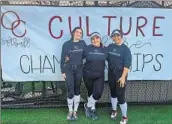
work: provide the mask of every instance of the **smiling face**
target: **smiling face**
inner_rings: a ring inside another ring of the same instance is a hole
[[[101,43],[101,38],[98,36],[96,35],[91,38],[92,45],[93,45],[97,47],[99,47]]]
[[[114,44],[120,45],[122,43],[122,39],[121,35],[117,34],[114,34],[114,36],[112,36],[112,40],[116,43]]]
[[[82,36],[82,32],[83,33],[81,29],[76,29],[73,34],[73,40],[77,40],[75,41],[81,40]]]

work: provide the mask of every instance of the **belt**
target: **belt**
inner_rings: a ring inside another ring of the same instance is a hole
[[[110,68],[109,69],[110,71],[117,72],[123,72],[123,70],[122,69]]]
[[[73,69],[76,69],[82,67],[82,64],[78,65],[67,65]]]

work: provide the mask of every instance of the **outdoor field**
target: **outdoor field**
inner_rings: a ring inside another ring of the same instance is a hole
[[[169,68],[171,67],[172,59],[170,53],[172,45],[171,39],[172,22],[172,1],[125,1],[121,0],[101,1],[90,0],[82,1],[73,1],[69,0],[63,1],[52,1],[10,0],[0,0],[1,10],[0,22],[1,34],[1,50],[2,54],[0,67],[2,74],[0,79],[1,83],[1,115],[0,124],[120,124],[121,116],[120,106],[123,113],[123,123],[132,124],[172,124],[172,72]],[[85,117],[85,110],[83,104],[87,102],[87,107],[93,108],[96,102],[96,113],[99,119],[95,120]],[[110,119],[111,109],[111,102],[114,110],[116,110],[115,106],[117,102],[121,104],[118,108],[118,115],[116,120]],[[80,102],[78,113],[78,121],[67,121],[67,114],[69,113],[68,119],[73,118],[69,112],[76,110]],[[126,84],[126,90],[122,87]],[[85,57],[85,64],[82,62]]]
[[[51,108],[31,109],[2,109],[2,113],[1,117],[2,121],[2,124],[68,124],[68,123],[67,119],[66,121],[67,108],[63,107],[64,108]],[[129,105],[129,110],[128,114],[129,120],[128,124],[172,124],[172,105]],[[109,115],[110,109],[111,108],[105,107],[100,107],[97,109],[97,113],[99,117],[99,119],[95,121],[89,119],[85,117],[84,110],[81,106],[80,108],[79,114],[79,118],[78,121],[74,121],[68,122],[71,124],[118,124],[120,120],[120,114],[118,115],[118,119],[116,120],[111,120]]]

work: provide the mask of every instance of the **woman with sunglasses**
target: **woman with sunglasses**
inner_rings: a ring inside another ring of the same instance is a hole
[[[117,29],[112,32],[111,37],[114,43],[110,45],[107,47],[108,55],[108,77],[110,89],[111,94],[111,98],[112,110],[111,118],[114,119],[117,117],[117,102],[119,102],[120,108],[122,112],[122,118],[120,122],[120,124],[127,124],[128,120],[127,115],[127,104],[125,100],[125,91],[126,87],[127,77],[131,63],[132,60],[131,53],[130,49],[124,44],[123,43],[123,35],[121,31]]]

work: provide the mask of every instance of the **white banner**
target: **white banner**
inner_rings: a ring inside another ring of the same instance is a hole
[[[103,41],[107,44],[112,43],[111,38],[110,40],[109,35],[115,28],[121,28],[124,33],[124,40],[132,52],[132,66],[131,71],[129,74],[129,80],[172,80],[172,74],[171,68],[172,60],[171,52],[172,44],[171,38],[172,26],[172,10],[168,9],[129,8],[87,7],[46,7],[24,6],[3,6],[1,9],[1,29],[2,65],[2,77],[4,81],[63,81],[60,70],[60,60],[62,44],[66,41],[70,39],[70,33],[73,28],[77,26],[82,26],[84,33],[83,39],[90,45],[89,35],[95,31],[99,32],[103,37]],[[106,80],[107,78],[107,69],[106,71]]]

